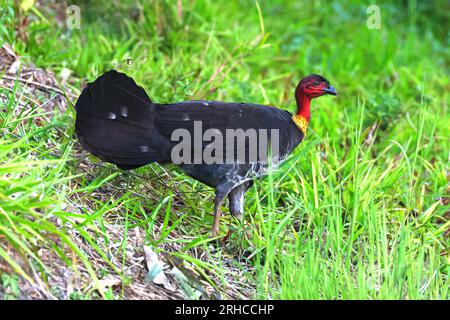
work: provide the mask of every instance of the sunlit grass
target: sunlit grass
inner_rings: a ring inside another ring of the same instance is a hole
[[[372,146],[364,146],[359,125],[363,120],[363,112],[359,117],[348,121],[348,127],[354,127],[352,146],[345,161],[349,161],[352,165],[347,167],[334,158],[336,151],[326,146],[321,154],[316,151],[310,151],[312,177],[308,179],[300,172],[292,178],[300,182],[300,199],[294,199],[291,207],[296,213],[277,213],[276,209],[270,209],[265,224],[275,226],[264,238],[266,243],[263,257],[265,267],[260,268],[261,285],[261,297],[268,296],[285,299],[431,299],[439,299],[448,297],[449,282],[448,277],[449,270],[445,258],[448,242],[442,235],[450,226],[443,218],[446,209],[440,206],[439,199],[428,199],[424,191],[425,180],[415,181],[415,177],[436,173],[432,171],[425,173],[418,159],[422,148],[421,137],[409,153],[394,140],[376,157],[371,156]],[[305,222],[298,232],[285,225],[285,219],[292,217]],[[386,162],[386,153],[392,149],[403,156]],[[424,119],[419,117],[418,131],[423,133]],[[281,283],[275,289],[271,283]],[[414,158],[418,162],[413,169]]]

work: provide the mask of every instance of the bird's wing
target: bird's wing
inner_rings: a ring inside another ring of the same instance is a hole
[[[170,136],[174,129],[183,128],[188,130],[193,129],[194,121],[201,121],[204,130],[211,129],[216,129],[220,130],[229,129],[272,129],[279,128],[285,124],[290,119],[291,115],[289,112],[273,107],[252,104],[236,103],[230,103],[214,101],[190,101],[186,102],[163,105],[157,105],[157,115],[155,120],[155,124],[162,135]]]
[[[279,150],[282,157],[284,153],[292,151],[288,149],[289,142],[294,138],[300,142],[303,135],[293,123],[289,112],[273,107],[252,104],[217,102],[219,101],[190,101],[186,102],[163,105],[155,105],[156,114],[154,118],[154,122],[155,126],[162,136],[170,140],[173,132],[177,129],[186,129],[193,137],[194,133],[194,122],[201,121],[202,133],[209,129],[220,131],[225,141],[226,133],[226,129],[241,129],[245,131],[249,129],[256,129],[257,134],[259,129],[266,129],[269,141],[271,138],[271,129],[277,129],[279,132]],[[208,141],[202,141],[202,149],[211,142]],[[241,149],[238,145],[236,152]],[[248,149],[248,143],[244,146]]]

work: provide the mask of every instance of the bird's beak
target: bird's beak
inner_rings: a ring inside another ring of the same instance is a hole
[[[327,88],[324,88],[323,91],[324,93],[332,95],[337,95],[337,93],[336,89],[332,86],[331,85]]]

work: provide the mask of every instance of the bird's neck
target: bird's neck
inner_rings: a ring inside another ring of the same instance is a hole
[[[297,95],[296,94],[297,110],[297,114],[293,115],[292,119],[299,129],[306,135],[306,132],[310,118],[310,106],[311,98],[308,96],[301,93]]]

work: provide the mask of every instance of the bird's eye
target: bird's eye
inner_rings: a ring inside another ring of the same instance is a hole
[[[316,80],[314,83],[314,86],[318,86],[319,84],[318,80],[317,82]]]

